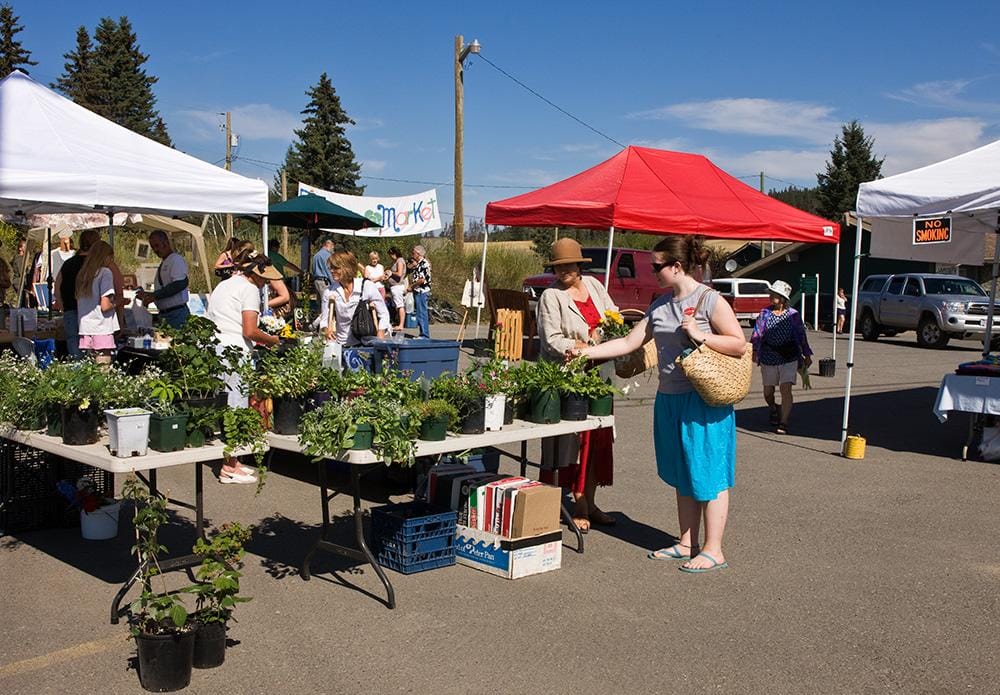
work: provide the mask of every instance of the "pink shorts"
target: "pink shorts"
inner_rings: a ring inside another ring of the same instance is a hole
[[[113,335],[79,335],[79,348],[82,350],[93,350],[97,351],[104,350],[112,350],[116,348],[115,340]]]

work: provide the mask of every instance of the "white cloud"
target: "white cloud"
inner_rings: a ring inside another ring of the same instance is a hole
[[[831,142],[840,123],[832,117],[834,108],[814,103],[757,98],[726,98],[709,101],[681,103],[650,110],[628,114],[628,118],[644,120],[676,120],[688,127],[717,132],[764,136],[791,137],[812,142]]]
[[[816,182],[816,174],[824,169],[828,153],[824,150],[799,150],[765,149],[745,153],[723,152],[707,152],[706,156],[732,176],[745,177],[761,172],[772,179],[790,180],[800,186],[813,186]],[[765,189],[785,187],[780,183],[765,179]],[[744,182],[756,188],[759,183],[757,178],[741,178]]]
[[[268,104],[249,104],[230,108],[233,132],[245,140],[291,140],[294,136],[294,130],[301,126],[300,114],[278,109]],[[188,110],[180,112],[195,139],[208,140],[219,138],[224,142],[225,138],[220,135],[220,127],[226,121],[222,109],[217,110]]]
[[[374,144],[379,147],[385,149],[392,149],[398,147],[400,143],[384,138],[377,138],[373,140]]]
[[[642,147],[665,150],[676,151],[685,151],[689,146],[683,138],[662,138],[660,139],[633,139],[629,141],[630,144]]]
[[[387,162],[382,160],[367,160],[367,159],[360,162],[362,169],[365,174],[372,174],[384,171],[387,165]]]
[[[977,118],[948,118],[944,119],[891,123],[877,123],[863,124],[866,134],[874,138],[874,148],[877,155],[885,156],[883,175],[890,175],[933,163],[956,155],[986,144],[988,140],[985,136],[987,122]]]
[[[936,107],[973,114],[995,114],[1000,113],[1000,103],[967,99],[962,97],[969,85],[987,78],[981,78],[972,79],[963,79],[932,81],[920,83],[904,89],[886,94],[891,99],[924,106]]]

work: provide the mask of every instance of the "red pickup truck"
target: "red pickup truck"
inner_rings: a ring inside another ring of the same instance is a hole
[[[638,319],[642,317],[654,299],[666,292],[657,282],[651,270],[652,255],[650,250],[622,249],[613,249],[611,269],[611,280],[608,287],[609,294],[627,319]],[[603,283],[607,264],[607,248],[585,247],[582,255],[591,259],[588,263],[583,264],[583,273],[594,277]],[[537,300],[541,293],[553,284],[555,277],[550,271],[542,274],[526,278],[523,283],[524,292],[528,294],[532,300]]]

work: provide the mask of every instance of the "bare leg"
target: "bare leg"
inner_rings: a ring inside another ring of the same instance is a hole
[[[729,497],[729,490],[724,490],[713,500],[701,503],[691,500],[697,508],[703,509],[704,515],[706,542],[701,550],[703,554],[710,556],[714,561],[721,564],[725,559],[722,550],[722,541],[728,517]],[[714,563],[706,557],[699,555],[685,562],[683,566],[693,569],[707,569]]]
[[[792,389],[793,383],[780,383],[781,405],[781,425],[788,425],[789,418],[793,403]]]
[[[769,408],[771,424],[773,425],[778,416],[778,408],[775,399],[775,387],[766,385],[763,388],[763,392],[764,398]]]
[[[678,543],[686,548],[694,548],[699,545],[699,536],[701,511],[699,503],[691,497],[684,496],[676,492],[680,536]]]
[[[405,319],[405,308],[399,307],[397,311],[398,315],[398,327],[394,330],[400,331],[404,331]]]

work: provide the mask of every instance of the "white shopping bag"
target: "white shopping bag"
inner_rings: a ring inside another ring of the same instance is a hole
[[[411,314],[415,312],[415,303],[414,296],[412,292],[408,292],[405,296],[404,305],[406,315],[407,314]]]
[[[331,341],[324,344],[322,362],[323,366],[334,369],[339,373],[342,371],[342,344]]]

